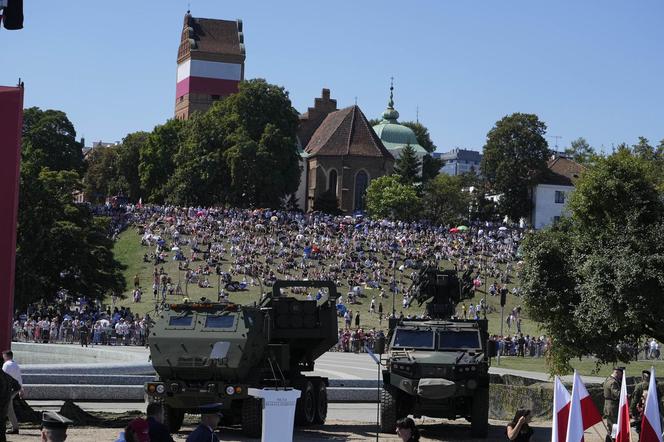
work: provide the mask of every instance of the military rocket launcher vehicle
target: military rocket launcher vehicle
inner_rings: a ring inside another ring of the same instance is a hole
[[[167,424],[173,433],[181,427],[185,412],[197,413],[201,406],[212,403],[223,404],[224,423],[241,425],[244,433],[251,437],[259,437],[261,432],[261,401],[248,395],[248,388],[296,388],[302,392],[296,407],[296,425],[322,424],[326,420],[328,378],[304,375],[313,370],[315,360],[336,344],[338,339],[337,311],[335,305],[337,294],[336,288],[331,281],[276,281],[271,294],[255,305],[244,306],[226,302],[199,301],[166,305],[150,330],[149,341],[151,361],[158,376],[156,381],[145,384],[147,401],[159,401],[165,405]],[[328,294],[318,301],[297,299],[282,295],[281,289],[289,287],[308,287],[326,289]]]

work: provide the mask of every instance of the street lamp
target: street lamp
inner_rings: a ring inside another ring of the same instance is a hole
[[[396,279],[396,268],[397,256],[396,256],[399,246],[397,242],[393,242],[389,247],[392,252],[393,264],[393,285],[392,289],[393,297],[393,302],[392,317],[396,317],[395,297],[397,288]]]

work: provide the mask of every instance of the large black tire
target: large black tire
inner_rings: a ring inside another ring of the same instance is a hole
[[[180,430],[184,419],[185,411],[182,409],[177,409],[167,405],[164,405],[164,421],[168,427],[171,434],[176,433]]]
[[[316,383],[315,388],[316,392],[315,396],[316,408],[314,422],[316,424],[324,424],[326,420],[328,409],[328,405],[327,390],[326,385],[324,381],[321,380]]]
[[[316,396],[313,384],[310,380],[306,380],[302,385],[301,395],[296,404],[295,419],[295,423],[299,426],[308,426],[314,423],[316,415]]]
[[[242,432],[247,436],[253,438],[260,438],[262,431],[262,404],[261,399],[251,398],[247,398],[242,401],[241,422]]]
[[[380,431],[384,433],[395,433],[397,420],[402,417],[401,415],[399,403],[400,397],[399,390],[389,385],[385,385],[381,390],[380,395]]]
[[[489,400],[489,392],[488,387],[480,387],[473,396],[471,414],[471,433],[473,437],[486,438],[488,433],[488,422]]]

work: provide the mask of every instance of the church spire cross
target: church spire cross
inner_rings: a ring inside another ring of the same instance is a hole
[[[393,89],[394,91],[393,83],[394,77],[390,77],[390,98],[388,103],[388,107],[389,109],[393,109],[394,105],[393,96]]]

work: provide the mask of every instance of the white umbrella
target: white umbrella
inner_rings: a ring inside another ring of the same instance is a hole
[[[173,251],[178,251],[181,249],[177,246],[175,246],[170,250]]]
[[[503,231],[508,230],[507,227],[503,226],[502,226],[497,230]]]

